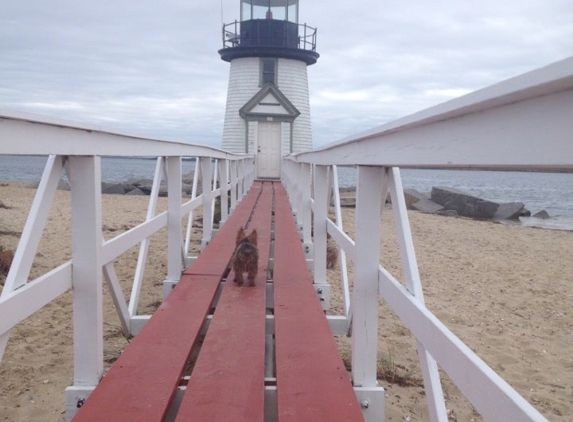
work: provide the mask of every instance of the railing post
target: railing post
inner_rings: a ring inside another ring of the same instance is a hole
[[[378,269],[380,261],[380,217],[382,201],[382,182],[385,175],[384,167],[376,167],[358,166],[356,218],[356,251],[355,274],[352,309],[353,309],[352,334],[352,376],[355,386],[366,387],[373,387],[377,385],[376,372],[377,367],[378,287]]]
[[[167,182],[168,196],[168,260],[167,277],[163,284],[163,298],[167,296],[178,282],[180,278],[183,264],[182,257],[183,240],[182,233],[181,195],[182,187],[182,183],[181,156],[166,157]]]
[[[74,324],[73,335],[74,367],[73,386],[66,388],[66,419],[70,419],[99,382],[103,374],[103,304],[102,281],[102,226],[101,203],[101,160],[99,156],[70,156],[68,170],[71,189],[71,212],[73,303],[73,320]]]
[[[240,202],[243,198],[245,194],[245,160],[243,159],[244,160],[240,160],[239,164],[238,175],[239,178],[238,183],[238,199]]]
[[[220,201],[221,217],[220,221],[219,226],[220,227],[225,223],[228,218],[229,214],[228,185],[229,164],[229,160],[219,160],[218,164],[219,166],[219,184],[221,191]]]
[[[311,203],[311,165],[307,163],[303,163],[301,166],[301,178],[299,182],[301,183],[301,205],[300,209],[302,229],[302,238],[305,250],[306,257],[308,258],[313,256],[313,249],[311,233],[312,214]]]
[[[252,186],[254,182],[255,178],[255,160],[251,158],[250,160],[249,158],[249,170],[248,175],[249,173],[248,184],[245,190],[248,192]]]
[[[212,201],[211,180],[212,175],[211,166],[211,157],[201,157],[200,160],[202,179],[202,196],[203,202],[202,206],[203,216],[203,228],[202,249],[205,248],[211,239],[212,233],[212,210],[211,205]]]
[[[378,272],[380,260],[380,223],[383,187],[387,178],[384,167],[376,167],[358,166],[356,218],[356,252],[354,286],[352,300],[353,317],[352,322],[352,377],[356,394],[362,407],[365,420],[369,422],[385,420],[385,402],[384,389],[377,385],[378,314]]]
[[[304,200],[303,184],[304,176],[304,164],[297,164],[297,170],[295,174],[295,178],[293,181],[293,188],[296,200],[292,201],[296,203],[294,211],[296,214],[297,229],[301,232],[303,224]]]
[[[230,164],[231,178],[230,176],[231,182],[231,211],[232,213],[235,209],[237,205],[237,183],[238,185],[237,174],[238,169],[237,166],[237,161],[232,161]]]
[[[315,165],[313,174],[314,178],[314,221],[313,225],[314,229],[314,259],[313,268],[315,288],[319,296],[322,305],[324,309],[328,309],[330,304],[330,287],[327,281],[326,275],[327,259],[327,224],[326,222],[328,214],[328,167],[320,165]]]
[[[298,169],[298,164],[293,161],[288,161],[288,164],[286,176],[286,182],[287,184],[285,188],[287,191],[292,210],[294,216],[296,216],[297,210],[297,200],[298,202],[297,193],[295,187],[295,182],[296,176]]]

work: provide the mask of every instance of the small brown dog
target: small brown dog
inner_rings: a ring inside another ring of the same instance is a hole
[[[249,286],[255,286],[255,280],[258,270],[258,259],[257,236],[256,228],[247,236],[243,226],[237,231],[236,246],[232,259],[232,267],[235,274],[234,280],[239,286],[243,286],[243,273],[248,273],[248,278]]]

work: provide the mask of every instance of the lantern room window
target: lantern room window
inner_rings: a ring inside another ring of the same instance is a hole
[[[241,0],[241,21],[260,19],[279,20],[288,21],[294,23],[298,23],[298,0]]]

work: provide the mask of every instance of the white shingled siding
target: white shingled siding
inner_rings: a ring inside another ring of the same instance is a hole
[[[222,148],[229,151],[239,153],[245,152],[245,123],[239,114],[239,110],[260,90],[259,83],[259,57],[251,58],[239,58],[231,61],[226,110],[223,134]]]
[[[293,124],[293,152],[297,152],[312,149],[312,138],[309,97],[307,66],[304,62],[295,60],[283,59],[279,59],[278,72],[278,87],[284,95],[288,98],[301,114],[295,120]],[[289,145],[291,140],[287,140],[283,145]]]
[[[235,59],[231,61],[226,110],[223,134],[222,148],[229,151],[241,153],[245,151],[245,123],[239,114],[239,110],[260,90],[259,82],[260,74],[259,65],[260,57]],[[312,149],[310,110],[308,88],[307,65],[301,61],[286,59],[279,59],[277,72],[278,76],[277,86],[301,113],[295,120],[293,124],[293,146],[294,152]],[[282,123],[282,144],[284,153],[290,153],[290,124]],[[252,148],[254,144],[257,123],[252,121],[249,125],[249,152],[254,152]]]

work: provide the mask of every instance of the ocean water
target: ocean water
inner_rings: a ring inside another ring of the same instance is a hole
[[[400,172],[404,189],[414,189],[422,193],[430,193],[433,187],[441,186],[458,189],[472,195],[495,202],[505,203],[510,202],[522,202],[532,215],[543,210],[547,211],[551,218],[546,220],[535,218],[520,218],[522,225],[556,229],[573,230],[573,173],[555,173],[499,171],[404,169]],[[339,168],[339,182],[341,187],[351,187],[356,185],[356,168]]]
[[[557,229],[573,230],[573,173],[506,172],[498,171],[425,170],[411,169],[402,169],[401,174],[404,188],[413,188],[423,193],[430,192],[433,186],[444,186],[454,188],[485,199],[500,202],[523,202],[526,208],[534,214],[545,209],[551,218],[547,220],[532,218],[521,218],[522,224]],[[102,180],[113,182],[123,182],[130,178],[153,178],[156,160],[152,159],[106,157],[102,159]],[[46,157],[32,156],[0,156],[0,180],[34,181],[40,178],[46,162]],[[339,168],[339,182],[341,187],[351,187],[356,185],[356,168]],[[194,161],[183,160],[183,175],[194,171]]]
[[[131,158],[109,157],[102,157],[102,180],[110,182],[124,182],[131,178],[144,178],[153,179],[156,165],[156,159]],[[46,156],[14,156],[0,155],[0,180],[34,181],[40,179],[47,160]],[[193,171],[195,167],[194,160],[183,160],[182,167],[183,174],[185,175]]]

